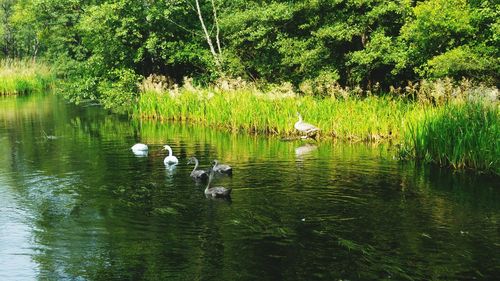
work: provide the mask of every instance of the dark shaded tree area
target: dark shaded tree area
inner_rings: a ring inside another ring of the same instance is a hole
[[[360,0],[258,1],[174,0],[164,1],[142,0],[85,1],[69,0],[0,0],[0,58],[42,57],[55,64],[68,81],[69,97],[75,100],[89,98],[120,99],[123,92],[134,93],[137,81],[153,73],[167,76],[179,81],[187,75],[201,82],[209,82],[221,76],[237,77],[273,83],[290,82],[297,86],[304,81],[331,81],[346,86],[370,87],[376,83],[386,87],[426,78],[451,77],[457,79],[466,77],[498,86],[500,67],[500,4],[492,0],[432,0],[422,1]],[[220,38],[220,57],[213,55],[207,41],[216,46]],[[207,33],[202,28],[197,3],[200,9]]]

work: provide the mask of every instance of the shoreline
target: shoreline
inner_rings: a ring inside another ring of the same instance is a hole
[[[167,92],[145,91],[141,93],[131,113],[132,119],[184,122],[210,127],[229,132],[243,132],[252,135],[274,136],[283,139],[301,137],[294,128],[297,111],[302,114],[305,121],[320,128],[319,141],[340,141],[348,143],[365,143],[369,144],[388,143],[397,147],[399,158],[403,160],[413,159],[418,162],[432,163],[457,170],[474,170],[480,173],[488,173],[500,175],[500,148],[496,147],[495,139],[500,133],[498,123],[500,112],[496,101],[490,103],[477,101],[472,102],[463,97],[454,99],[437,104],[412,101],[388,95],[379,96],[338,98],[330,97],[317,98],[308,96],[288,95],[269,95],[249,89],[227,90],[212,88],[193,88]],[[441,138],[440,142],[432,141],[436,138]],[[454,112],[447,116],[449,110]],[[435,127],[432,131],[428,126]]]
[[[52,87],[55,80],[55,75],[52,69],[45,64],[36,62],[29,60],[0,60],[0,96],[23,95],[35,92],[43,92]]]

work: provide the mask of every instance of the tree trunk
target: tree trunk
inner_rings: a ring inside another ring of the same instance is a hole
[[[218,50],[219,58],[221,61],[222,62],[221,54],[222,56],[222,54],[220,42],[220,31],[218,23],[217,14],[215,5],[214,0],[211,0],[213,11],[214,20],[214,24],[216,28],[216,41]]]
[[[220,54],[216,52],[212,41],[205,25],[198,0],[195,0],[197,12],[205,37],[206,40],[209,46],[211,52],[214,58],[214,61],[216,65],[220,72],[221,69]],[[214,12],[215,10],[215,5],[214,7]]]

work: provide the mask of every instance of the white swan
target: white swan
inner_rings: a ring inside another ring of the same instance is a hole
[[[140,143],[137,143],[131,147],[133,153],[137,156],[147,156],[148,154],[148,146],[144,144]]]
[[[294,125],[294,128],[298,131],[307,135],[302,138],[305,138],[310,137],[315,138],[315,137],[317,133],[320,129],[313,125],[309,123],[303,122],[302,116],[297,112],[297,115],[299,119]]]
[[[148,150],[148,146],[145,144],[142,143],[138,143],[136,144],[131,147],[132,151],[146,151]]]
[[[168,150],[169,151],[169,155],[164,159],[164,164],[168,166],[170,165],[174,165],[178,164],[178,160],[177,157],[173,156],[173,153],[171,147],[168,145],[164,145],[164,150]]]

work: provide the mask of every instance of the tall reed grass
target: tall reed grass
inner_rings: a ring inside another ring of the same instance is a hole
[[[296,112],[300,112],[306,121],[319,127],[321,136],[352,141],[377,141],[397,138],[404,128],[404,116],[423,109],[415,104],[387,96],[383,97],[373,96],[361,99],[356,97],[341,99],[330,97],[320,99],[310,96],[299,96],[287,91],[263,93],[255,88],[247,87],[231,90],[225,90],[218,88],[196,88],[185,87],[169,91],[163,91],[143,89],[133,114],[136,118],[184,121],[218,127],[228,131],[285,136],[292,136],[297,134],[294,128],[294,123],[298,120]]]
[[[141,94],[132,115],[138,119],[175,120],[206,125],[234,132],[245,132],[289,137],[297,134],[293,126],[297,119],[296,112],[300,112],[306,121],[319,127],[321,138],[334,138],[353,142],[362,141],[375,142],[390,140],[401,144],[399,151],[400,158],[414,158],[451,166],[458,169],[471,168],[476,170],[500,174],[499,114],[497,102],[498,90],[483,88],[479,91],[464,80],[457,88],[446,80],[432,84],[425,82],[400,94],[394,91],[387,95],[377,96],[369,95],[362,98],[355,94],[350,94],[344,89],[332,88],[332,94],[320,97],[298,95],[288,86],[274,88],[264,92],[251,85],[235,86],[228,85],[205,88],[196,88],[187,80],[181,89],[166,82],[154,83],[151,78],[141,85]]]
[[[403,140],[403,145],[400,151],[401,158],[412,158],[445,166],[450,166],[456,169],[470,169],[500,175],[500,111],[497,103],[482,102],[478,101],[466,102],[462,101],[449,103],[439,107],[430,108],[422,115],[417,116],[408,123]]]
[[[55,76],[49,67],[42,63],[37,63],[30,60],[15,60],[8,59],[0,61],[0,95],[10,95],[25,94],[33,92],[41,92],[50,88],[55,79]]]

